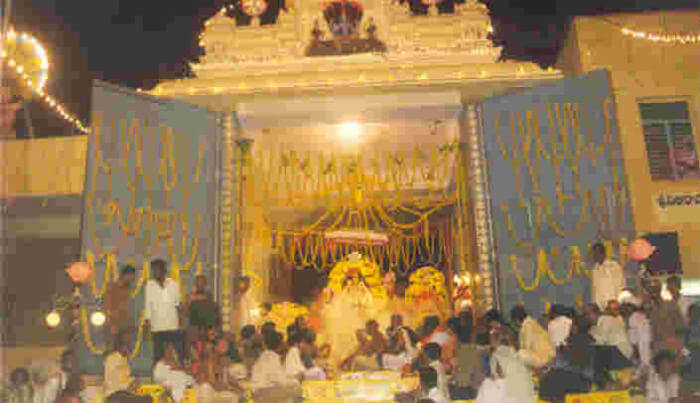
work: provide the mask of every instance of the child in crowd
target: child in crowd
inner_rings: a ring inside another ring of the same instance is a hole
[[[678,402],[680,386],[680,378],[674,368],[676,360],[672,352],[665,350],[658,354],[653,360],[653,369],[649,372],[646,384],[646,397],[648,403],[671,403]]]
[[[213,386],[218,389],[224,388],[228,364],[226,355],[228,351],[228,341],[224,338],[220,336],[214,328],[210,327],[206,330],[205,339],[194,343],[190,356],[191,357],[190,372],[196,376],[199,372],[204,372],[207,380]]]

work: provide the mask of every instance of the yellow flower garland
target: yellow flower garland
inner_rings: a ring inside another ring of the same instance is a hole
[[[106,351],[105,347],[100,348],[95,345],[92,339],[88,326],[87,310],[83,307],[81,310],[81,320],[83,329],[84,339],[91,353],[97,355],[103,355]],[[140,315],[139,325],[136,338],[135,345],[127,359],[132,360],[140,354],[144,336],[143,332],[145,319],[144,318],[144,311],[142,311]]]
[[[542,278],[546,276],[554,285],[563,285],[572,281],[575,276],[582,277],[580,276],[591,277],[590,271],[586,269],[583,263],[579,247],[574,245],[569,247],[571,256],[567,271],[564,278],[557,278],[550,263],[545,249],[539,249],[537,261],[531,285],[526,284],[520,271],[517,267],[516,255],[510,255],[509,257],[514,275],[519,286],[524,292],[531,292],[537,289]],[[556,248],[550,252],[551,257],[556,257],[560,254],[559,250]],[[619,239],[621,251],[626,243],[626,238]]]

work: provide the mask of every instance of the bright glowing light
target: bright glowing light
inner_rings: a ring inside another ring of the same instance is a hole
[[[342,140],[347,143],[355,143],[359,142],[361,133],[361,125],[357,122],[344,122],[339,127],[339,134]]]
[[[669,301],[673,300],[673,296],[672,295],[666,286],[665,282],[664,284],[662,284],[661,298],[665,301]]]
[[[47,326],[53,328],[57,327],[60,323],[61,321],[61,317],[60,315],[56,310],[52,311],[47,315],[45,319]]]
[[[106,317],[104,313],[100,311],[97,311],[92,313],[90,320],[93,325],[97,327],[101,327],[105,322],[106,321]]]
[[[252,317],[256,318],[260,316],[260,309],[256,308],[251,310],[250,309],[250,313]]]

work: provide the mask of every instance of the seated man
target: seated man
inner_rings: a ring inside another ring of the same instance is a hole
[[[179,402],[182,398],[186,389],[195,383],[193,378],[184,371],[179,364],[179,357],[178,352],[172,343],[167,343],[164,351],[164,355],[157,363],[153,371],[153,380],[169,391],[174,401]]]
[[[283,402],[287,401],[292,402],[296,398],[301,396],[301,390],[299,382],[288,376],[282,364],[279,351],[282,343],[282,336],[277,332],[271,332],[266,334],[265,339],[265,349],[253,365],[250,384],[255,402]]]
[[[418,355],[418,351],[415,346],[407,329],[402,328],[397,332],[398,335],[396,343],[391,350],[382,355],[382,367],[388,370],[399,371],[410,364]]]
[[[109,403],[129,402],[138,403],[148,403],[152,400],[150,396],[138,396],[133,393],[139,387],[139,383],[132,377],[130,368],[127,359],[130,351],[131,337],[130,333],[125,332],[121,332],[117,334],[114,351],[107,356],[104,362],[104,391],[105,401]]]

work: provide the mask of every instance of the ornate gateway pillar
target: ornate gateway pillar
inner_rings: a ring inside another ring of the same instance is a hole
[[[486,158],[483,145],[483,131],[480,123],[478,106],[474,104],[465,104],[463,130],[463,140],[466,145],[465,157],[467,165],[468,197],[469,215],[471,220],[470,230],[474,232],[475,245],[473,249],[474,257],[471,262],[476,265],[477,279],[477,297],[482,299],[484,309],[499,308],[500,303],[498,295],[498,277],[495,273],[494,245],[491,222],[490,199],[488,188],[488,180]]]

